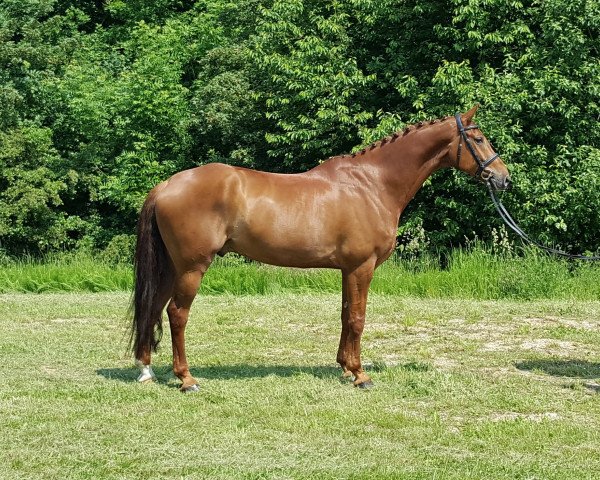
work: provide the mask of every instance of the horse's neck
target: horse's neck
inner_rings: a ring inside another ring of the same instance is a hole
[[[309,171],[307,175],[324,176],[335,182],[345,186],[348,182],[363,186],[371,194],[376,195],[389,211],[400,215],[408,203],[414,196],[429,176],[441,167],[446,166],[449,146],[453,139],[452,126],[444,121],[418,128],[413,126],[405,135],[391,137],[356,154],[335,157]]]
[[[416,129],[388,144],[382,146],[372,152],[375,163],[379,165],[381,180],[390,197],[397,203],[397,207],[401,213],[423,184],[434,172],[444,166],[447,159],[449,145],[452,140],[448,124],[437,123]]]

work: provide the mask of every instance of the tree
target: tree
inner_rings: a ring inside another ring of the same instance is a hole
[[[79,41],[78,26],[87,19],[81,11],[71,8],[58,15],[54,11],[55,2],[48,0],[29,0],[23,1],[5,0],[0,5],[0,161],[0,247],[15,253],[31,252],[35,253],[73,245],[82,225],[77,217],[69,217],[59,210],[63,204],[61,196],[69,190],[71,182],[70,172],[61,171],[61,158],[54,146],[49,118],[57,105],[47,86],[60,77]]]
[[[53,0],[4,0],[0,5],[0,158],[0,244],[14,252],[91,245],[102,248],[114,235],[133,233],[138,206],[149,189],[178,170],[216,161],[280,172],[295,172],[308,169],[329,156],[355,150],[419,120],[442,117],[481,103],[477,121],[510,167],[517,188],[503,200],[528,232],[546,242],[574,249],[595,249],[599,222],[598,170],[600,159],[600,5],[588,0],[325,0],[208,0],[112,1]],[[500,223],[482,188],[457,172],[443,171],[428,181],[404,214],[404,223],[424,228],[432,248],[444,248],[463,243],[465,236],[487,238],[491,229]]]
[[[380,135],[424,118],[434,118],[465,109],[478,102],[483,105],[477,120],[512,170],[516,186],[506,202],[527,231],[547,242],[577,249],[596,249],[599,223],[597,196],[598,156],[600,145],[600,35],[600,8],[596,2],[558,0],[523,2],[512,0],[454,0],[442,2],[414,0],[408,2],[356,0],[352,2],[359,28],[354,30],[360,64],[368,73],[375,72],[374,98],[387,100],[376,128],[361,130],[366,142],[373,140],[373,132]],[[484,239],[492,224],[499,222],[491,205],[483,206],[485,194],[462,175],[443,172],[428,183],[406,213],[407,219],[420,219],[437,246],[461,243],[463,236],[475,234]]]
[[[375,77],[367,75],[359,68],[352,52],[351,38],[347,29],[349,17],[343,7],[343,2],[334,1],[328,2],[295,0],[291,1],[275,1],[271,9],[262,9],[253,48],[256,67],[263,76],[263,82],[260,86],[260,97],[264,104],[266,117],[275,123],[265,134],[271,148],[268,154],[281,160],[281,170],[292,171],[306,170],[333,153],[348,151],[356,142],[358,129],[372,118],[372,113],[363,107],[363,96]]]

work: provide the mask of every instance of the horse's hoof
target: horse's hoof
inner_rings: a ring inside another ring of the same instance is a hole
[[[150,377],[138,378],[138,383],[145,384],[149,384],[154,383],[155,379],[156,378],[152,376],[148,376]]]
[[[357,379],[356,378],[352,373],[353,372],[347,371],[349,372],[345,372],[341,375],[340,380],[343,382],[353,382]]]
[[[357,388],[364,389],[369,389],[374,388],[374,384],[371,380],[367,380],[367,381],[360,383],[359,383],[355,385]]]
[[[197,384],[193,384],[185,387],[183,385],[180,390],[184,393],[194,393],[199,392],[200,389],[198,385]]]

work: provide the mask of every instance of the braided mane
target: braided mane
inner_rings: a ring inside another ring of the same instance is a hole
[[[371,151],[377,148],[383,147],[386,145],[394,142],[400,138],[404,137],[415,131],[417,131],[425,127],[446,121],[455,117],[447,116],[440,119],[435,119],[427,121],[423,121],[407,126],[403,129],[372,143],[368,146],[359,151],[348,154],[336,155],[328,158],[327,161],[335,158],[356,157],[360,155],[364,155],[367,151]]]
[[[387,136],[380,140],[372,143],[368,147],[364,148],[358,152],[351,154],[352,158],[357,155],[366,153],[367,150],[374,150],[375,148],[382,147],[388,143],[392,143],[401,137],[404,137],[413,132],[422,129],[423,127],[432,125],[443,122],[454,117],[448,116],[441,119],[435,119],[427,121],[421,121],[417,123],[407,126],[402,130],[394,133],[391,135]]]

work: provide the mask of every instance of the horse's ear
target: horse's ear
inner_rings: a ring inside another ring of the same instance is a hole
[[[472,120],[476,113],[479,107],[479,104],[475,104],[471,109],[462,116],[464,125],[468,125],[468,124],[472,123]]]

